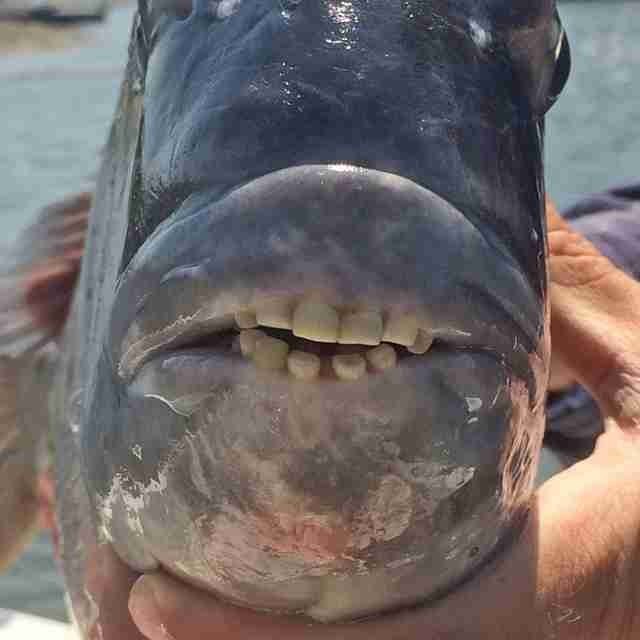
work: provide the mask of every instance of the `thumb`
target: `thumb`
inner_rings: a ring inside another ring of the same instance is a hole
[[[129,601],[129,609],[134,622],[148,640],[223,640],[245,640],[250,637],[262,640],[277,640],[326,638],[326,632],[316,635],[315,626],[300,618],[261,613],[222,602],[211,595],[188,585],[160,572],[141,576],[132,589]],[[352,640],[352,636],[348,635],[343,638]],[[336,640],[344,636],[333,636]]]

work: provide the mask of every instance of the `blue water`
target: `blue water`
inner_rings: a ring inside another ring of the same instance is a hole
[[[104,26],[88,28],[89,46],[54,54],[4,57],[0,59],[0,101],[3,117],[0,123],[0,242],[9,241],[35,208],[88,182],[97,169],[99,155],[113,111],[128,38],[130,9],[117,9]],[[574,61],[572,80],[548,120],[547,177],[550,194],[563,206],[585,193],[640,176],[640,70],[640,1],[569,2],[560,8],[572,42]],[[16,608],[65,620],[61,582],[54,568],[47,536],[41,536],[9,573],[0,578],[0,607]]]

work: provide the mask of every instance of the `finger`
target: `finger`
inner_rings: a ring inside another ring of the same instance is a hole
[[[622,426],[640,426],[640,284],[617,268],[588,241],[573,230],[550,205],[548,209],[551,318],[553,350],[559,358],[571,367],[577,379],[594,394],[606,416],[612,417]]]
[[[159,573],[141,577],[132,590],[129,607],[134,621],[148,640],[246,640],[251,637],[257,640],[361,640],[372,640],[370,623],[326,625],[293,616],[265,614],[225,603],[210,595],[177,581],[166,575]],[[415,625],[404,623],[400,626],[393,615],[387,619],[381,618],[375,624],[376,638],[412,638],[417,636],[407,633],[416,631]],[[401,628],[404,635],[389,635]]]
[[[296,618],[283,616],[270,616],[224,603],[203,592],[175,580],[161,573],[142,576],[134,585],[129,602],[130,611],[135,624],[149,640],[207,640],[211,639],[238,640],[253,638],[264,640],[285,640],[289,638],[300,640],[311,637],[308,626]]]
[[[128,610],[128,599],[131,588],[139,576],[128,568],[117,556],[110,545],[104,544],[96,547],[89,555],[85,585],[87,591],[96,607],[95,618],[87,632],[89,640],[144,640],[142,636],[133,622]]]
[[[528,629],[535,633],[535,545],[531,542],[537,533],[533,518],[517,553],[509,554],[492,566],[480,582],[474,581],[433,607],[424,606],[351,624],[328,624],[314,623],[293,616],[265,614],[227,604],[160,573],[144,576],[135,585],[130,598],[130,609],[134,620],[148,640],[248,640],[358,640],[455,640],[518,638],[523,640],[540,636],[521,634]]]

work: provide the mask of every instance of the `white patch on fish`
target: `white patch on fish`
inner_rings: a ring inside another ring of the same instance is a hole
[[[478,48],[484,50],[491,46],[493,39],[491,33],[490,33],[475,21],[471,19],[469,23],[471,38]]]

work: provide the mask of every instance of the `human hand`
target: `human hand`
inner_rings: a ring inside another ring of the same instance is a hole
[[[289,617],[271,616],[231,606],[160,573],[140,577],[132,588],[129,606],[134,621],[145,636],[152,640],[289,640],[409,640],[487,638],[528,640],[550,638],[560,640],[601,638],[632,639],[640,634],[640,441],[640,285],[617,269],[580,235],[575,234],[550,206],[548,213],[550,252],[552,331],[554,349],[578,381],[590,389],[601,405],[607,428],[592,456],[544,484],[536,495],[526,527],[519,539],[484,571],[454,593],[436,604],[351,625],[323,625]]]

